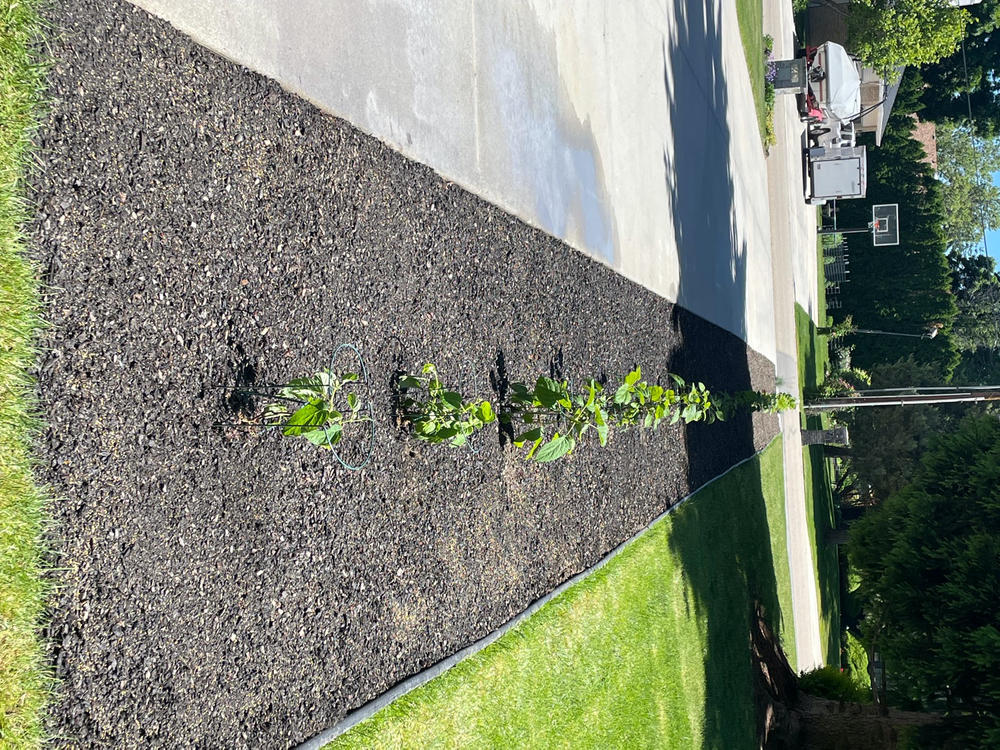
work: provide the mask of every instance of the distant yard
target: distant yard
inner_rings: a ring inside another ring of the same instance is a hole
[[[741,37],[751,82],[758,124],[762,140],[766,146],[769,136],[769,116],[765,93],[763,12],[761,0],[737,0],[736,5]]]

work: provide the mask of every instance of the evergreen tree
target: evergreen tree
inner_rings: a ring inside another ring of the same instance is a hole
[[[849,458],[851,471],[856,472],[861,483],[871,486],[873,497],[883,500],[899,490],[910,480],[922,454],[928,449],[933,438],[945,425],[945,417],[935,405],[918,405],[904,408],[890,407],[855,409],[845,417],[849,430],[851,444]],[[873,388],[884,388],[937,385],[941,383],[940,376],[932,366],[918,364],[910,357],[889,365],[879,365],[873,368],[871,374]]]
[[[993,415],[965,420],[954,434],[941,438],[936,447],[925,455],[913,481],[851,527],[850,556],[860,575],[862,591],[870,603],[865,626],[867,635],[881,652],[896,689],[917,708],[945,710],[950,722],[951,747],[992,748],[1000,746],[1000,461],[1000,423]]]
[[[946,382],[960,359],[949,332],[958,312],[951,289],[951,272],[946,256],[946,242],[942,227],[944,213],[940,183],[934,178],[920,143],[912,138],[913,119],[903,113],[916,106],[919,92],[912,79],[904,78],[898,101],[901,109],[891,115],[881,147],[868,150],[868,186],[866,199],[838,204],[839,222],[842,226],[865,226],[871,219],[872,203],[898,203],[901,241],[898,246],[873,247],[869,234],[847,234],[850,256],[850,281],[842,286],[843,307],[838,315],[852,314],[857,327],[894,333],[921,334],[931,324],[941,324],[941,334],[933,339],[872,335],[855,335],[850,342],[855,344],[854,364],[868,370],[878,363],[891,363],[912,355],[917,362],[933,365]]]
[[[964,42],[964,52],[960,47],[954,54],[921,68],[919,75],[926,86],[921,86],[921,98],[925,107],[920,117],[938,122],[948,121],[963,122],[967,121],[970,101],[974,123],[984,132],[1000,132],[1000,15],[1000,0],[985,0],[966,9],[971,17]]]

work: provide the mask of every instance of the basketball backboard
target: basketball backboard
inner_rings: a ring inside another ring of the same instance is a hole
[[[873,245],[880,246],[898,245],[900,241],[899,237],[898,204],[874,204],[872,208],[872,225]]]

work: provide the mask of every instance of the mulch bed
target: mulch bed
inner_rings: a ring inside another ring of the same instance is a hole
[[[50,81],[51,110],[41,131],[34,243],[48,289],[48,329],[38,380],[48,429],[41,440],[42,475],[56,495],[53,541],[56,584],[50,636],[60,688],[51,716],[52,731],[73,746],[286,746],[304,740],[405,677],[479,638],[628,537],[695,487],[764,445],[778,430],[773,416],[614,438],[607,450],[583,445],[571,459],[545,466],[527,464],[492,431],[478,454],[419,444],[396,427],[392,414],[391,373],[434,360],[444,376],[478,378],[490,397],[488,374],[502,364],[510,378],[529,380],[554,368],[575,381],[593,375],[619,378],[638,362],[648,377],[675,371],[722,388],[773,388],[773,365],[734,336],[680,309],[255,75],[198,47],[165,24],[120,1],[71,0],[52,8],[54,66]],[[220,384],[280,382],[322,368],[340,342],[358,343],[371,366],[378,431],[372,464],[359,473],[346,472],[327,452],[273,434],[213,426],[235,418]]]

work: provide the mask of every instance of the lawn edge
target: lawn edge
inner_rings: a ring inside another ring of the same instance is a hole
[[[611,550],[596,563],[565,581],[549,593],[533,602],[524,610],[490,633],[459,651],[399,683],[389,690],[350,712],[336,724],[296,746],[296,750],[319,750],[409,693],[419,688],[484,650],[527,620],[543,607],[597,572],[706,488],[749,462],[757,460],[783,438],[779,433],[765,447],[740,461],[698,487],[648,523],[634,535]]]
[[[823,536],[826,531],[835,527],[833,499],[819,498],[814,491],[817,478],[813,476],[814,471],[812,458],[817,446],[802,446],[803,476],[809,537],[813,563],[821,641],[824,649],[824,659],[828,664],[837,663],[839,646],[834,649],[834,643],[840,643],[839,633],[840,610],[839,603],[835,610],[829,611],[823,606],[824,570],[839,553],[826,550]],[[824,371],[829,363],[828,339],[818,332],[818,327],[806,309],[796,302],[795,307],[796,340],[797,344],[800,398],[811,389],[818,389],[824,378]],[[816,520],[817,508],[822,507],[829,519],[827,528],[818,528]],[[823,414],[812,427],[830,427],[828,415]],[[806,358],[811,358],[814,366],[813,378],[810,382]],[[802,421],[803,430],[809,426],[803,414]],[[821,266],[819,272],[821,280],[823,271]],[[837,588],[839,591],[839,574]]]
[[[748,71],[755,108],[755,114],[762,150],[766,152],[768,147],[767,116],[765,99],[763,42],[764,38],[762,2],[751,0],[736,0],[736,11],[739,27],[739,33],[744,54],[744,61]],[[750,5],[754,6],[751,10]]]
[[[0,616],[4,620],[0,633],[0,734],[6,747],[41,747],[46,740],[44,715],[55,685],[43,635],[50,584],[44,576],[48,551],[44,540],[50,521],[47,514],[48,492],[33,479],[37,460],[33,453],[33,443],[43,426],[38,413],[35,379],[30,375],[38,356],[37,339],[43,326],[40,287],[36,270],[29,258],[24,230],[31,216],[26,187],[34,148],[33,137],[40,123],[47,66],[40,0],[1,0],[0,25],[5,31],[0,44],[0,393],[0,529]]]

